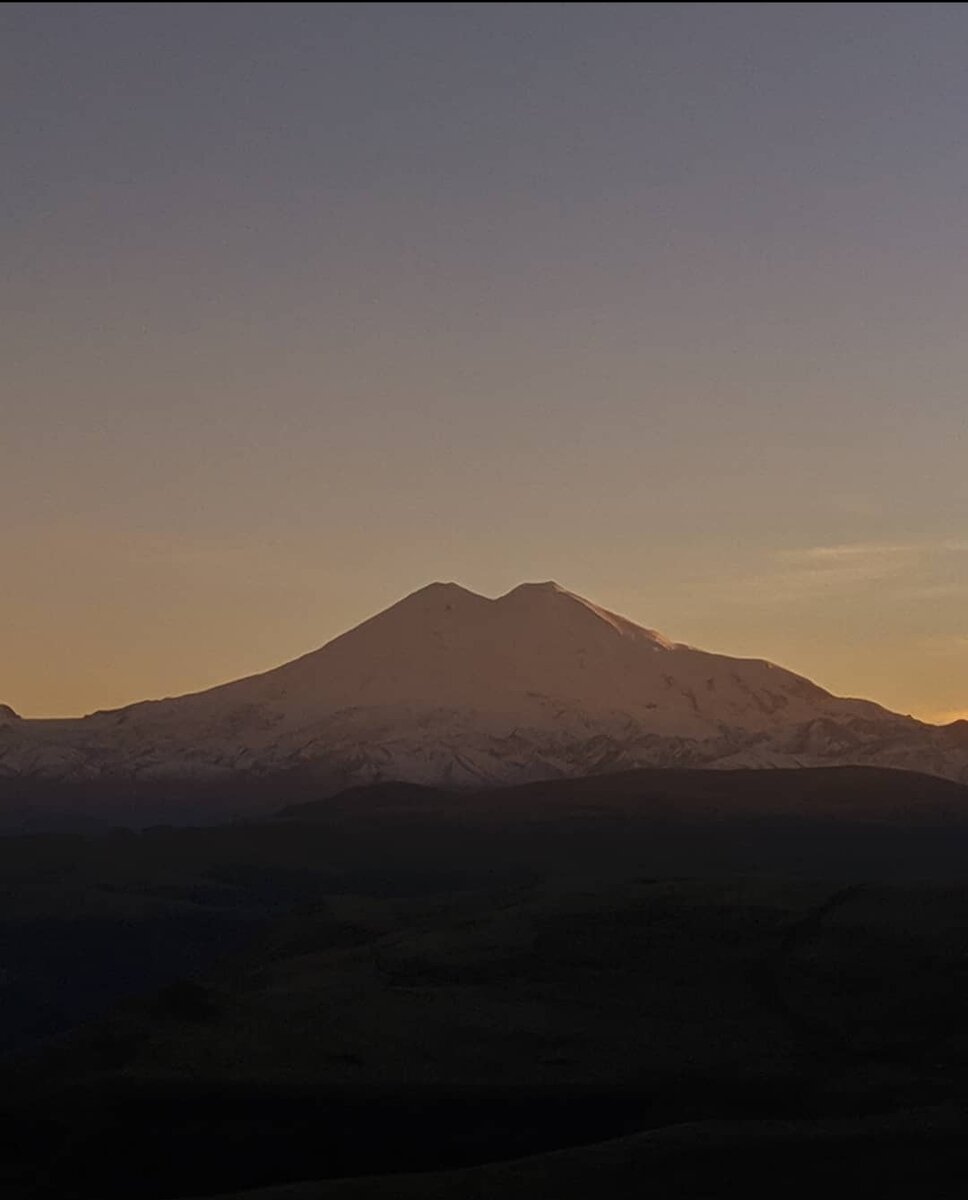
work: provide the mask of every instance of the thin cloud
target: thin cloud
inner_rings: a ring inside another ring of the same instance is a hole
[[[785,562],[852,563],[866,559],[879,560],[910,556],[922,552],[924,547],[914,543],[885,544],[877,543],[844,543],[840,544],[805,547],[780,551],[777,557]]]
[[[751,576],[727,581],[720,593],[725,599],[744,603],[766,604],[798,602],[844,595],[861,591],[875,584],[889,585],[893,593],[909,599],[938,599],[968,592],[968,583],[940,577],[950,573],[951,565],[943,563],[945,558],[968,551],[968,542],[957,540],[940,540],[931,542],[857,542],[785,548],[774,553],[767,568]]]
[[[778,558],[791,561],[818,562],[852,562],[864,559],[891,559],[968,553],[968,539],[941,539],[941,540],[913,541],[897,543],[863,542],[840,543],[793,548],[778,552]]]

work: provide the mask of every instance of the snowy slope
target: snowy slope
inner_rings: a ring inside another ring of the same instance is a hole
[[[49,776],[190,775],[239,771],[269,772],[309,764],[325,779],[343,782],[392,778],[451,783],[500,782],[644,765],[777,766],[856,762],[905,767],[968,779],[968,732],[930,727],[866,701],[837,698],[804,678],[767,662],[712,654],[672,642],[551,583],[524,584],[493,601],[449,582],[423,588],[314,652],[274,670],[184,697],[147,702],[77,720],[29,721],[0,709],[0,774]]]

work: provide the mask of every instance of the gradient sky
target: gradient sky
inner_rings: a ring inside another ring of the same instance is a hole
[[[496,596],[522,580],[552,579],[671,637],[720,652],[769,657],[833,689],[938,720],[968,706],[968,5],[565,5],[7,4],[0,12],[0,306],[0,699],[27,715],[73,714],[219,683],[303,653],[434,578]]]

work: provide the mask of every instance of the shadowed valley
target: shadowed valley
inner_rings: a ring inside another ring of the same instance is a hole
[[[885,1189],[914,1185],[910,1163],[927,1154],[938,1169],[957,1166],[968,1065],[968,889],[961,883],[968,840],[968,788],[912,773],[850,768],[767,772],[649,771],[464,794],[392,783],[294,803],[265,819],[200,828],[39,835],[0,840],[3,893],[4,1196],[104,1200],[135,1194],[154,1200],[268,1189],[258,1197],[539,1195],[542,1181],[560,1195],[630,1195],[649,1185],[670,1196],[714,1195],[723,1171],[765,1194],[776,1169],[796,1175],[788,1191],[865,1173]]]

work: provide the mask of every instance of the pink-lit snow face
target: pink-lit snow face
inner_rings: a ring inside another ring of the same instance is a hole
[[[182,697],[150,701],[76,720],[28,721],[5,709],[0,768],[7,775],[165,778],[303,770],[360,781],[390,779],[445,785],[481,785],[653,766],[754,766],[868,765],[905,767],[958,779],[968,770],[968,739],[956,728],[938,731],[864,701],[838,698],[804,678],[763,660],[731,658],[675,643],[552,583],[521,585],[492,600],[453,583],[436,583],[419,590],[315,651],[267,672]]]

